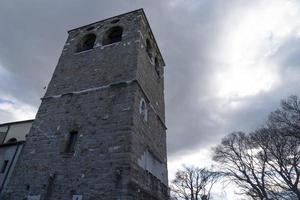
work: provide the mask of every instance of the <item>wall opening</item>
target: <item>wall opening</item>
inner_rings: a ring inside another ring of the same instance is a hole
[[[104,34],[103,38],[102,45],[106,45],[114,43],[119,42],[122,40],[123,28],[119,26],[116,26],[111,28]]]
[[[53,192],[54,180],[56,175],[54,174],[50,174],[48,179],[48,183],[46,191],[45,200],[51,199],[52,193]]]
[[[85,51],[91,49],[93,49],[96,39],[96,35],[91,33],[92,34],[88,34],[83,37],[78,44],[77,48],[77,52],[80,52]]]
[[[140,100],[139,111],[145,121],[147,121],[148,117],[148,115],[147,106],[145,101],[143,98]]]
[[[147,54],[150,59],[151,62],[153,62],[153,52],[152,54],[153,50],[151,43],[149,39],[146,39],[146,50]]]
[[[65,152],[73,152],[75,151],[75,147],[77,142],[78,136],[78,131],[71,131],[69,134],[69,136],[65,150]]]
[[[5,173],[7,167],[9,162],[9,160],[5,160],[3,163],[1,170],[1,173]]]
[[[161,77],[160,64],[158,59],[159,58],[155,57],[155,70],[157,74],[159,77],[160,79]]]
[[[17,139],[15,138],[11,138],[6,142],[9,143],[13,143],[17,142]]]

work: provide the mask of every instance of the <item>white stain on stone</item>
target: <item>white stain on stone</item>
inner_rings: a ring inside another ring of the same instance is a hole
[[[40,200],[41,199],[41,195],[28,195],[27,198],[29,200]]]
[[[137,162],[139,166],[151,173],[151,174],[157,178],[162,182],[167,185],[168,181],[167,174],[167,169],[166,165],[162,163],[157,159],[155,158],[153,154],[148,151],[145,151],[138,160]]]
[[[136,31],[139,33],[140,37],[144,40],[144,37],[141,31],[141,30]]]
[[[96,43],[94,46],[94,48],[101,47],[103,45],[100,43]]]
[[[34,150],[31,151],[30,154],[35,154],[36,152],[35,148]]]
[[[105,115],[100,119],[107,120],[109,117],[109,115],[107,114]]]
[[[122,109],[121,112],[129,111],[130,109],[130,107],[129,107]]]
[[[72,200],[82,200],[82,195],[73,195],[72,198]]]
[[[109,152],[113,152],[121,148],[120,146],[112,146],[114,147],[109,147],[108,150]]]

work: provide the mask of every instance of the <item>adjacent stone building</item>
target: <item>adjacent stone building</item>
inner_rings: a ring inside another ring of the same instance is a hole
[[[5,188],[9,181],[12,173],[14,169],[16,163],[18,159],[25,142],[26,136],[28,134],[32,124],[33,120],[25,120],[27,121],[22,121],[14,122],[10,123],[0,124],[0,193]]]
[[[41,104],[9,182],[2,192],[1,199],[8,200],[143,200],[168,200],[168,184],[166,138],[164,94],[164,62],[153,35],[143,10],[138,10],[117,16],[98,22],[71,30],[62,52],[50,83]]]

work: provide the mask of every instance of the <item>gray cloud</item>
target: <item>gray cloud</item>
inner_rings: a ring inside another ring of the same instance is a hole
[[[204,147],[218,142],[223,135],[234,130],[251,130],[261,123],[270,111],[277,107],[280,100],[291,94],[297,94],[299,87],[294,83],[299,77],[299,40],[295,38],[288,39],[269,59],[276,63],[284,75],[294,78],[281,77],[281,84],[275,88],[257,94],[253,96],[239,99],[242,105],[236,109],[224,110],[228,102],[216,96],[213,74],[221,70],[222,63],[211,56],[216,52],[215,43],[223,36],[226,17],[233,14],[236,10],[254,6],[258,1],[247,2],[243,1],[204,0],[146,1],[130,1],[120,0],[112,1],[96,0],[82,1],[78,0],[52,1],[37,1],[31,0],[25,1],[5,0],[0,2],[0,22],[2,26],[0,30],[0,65],[8,72],[0,76],[0,98],[6,96],[16,99],[20,102],[37,108],[40,103],[39,99],[44,93],[43,87],[49,82],[66,38],[69,29],[142,7],[144,8],[167,65],[166,70],[166,103],[168,134],[168,147],[170,155],[180,151],[199,147]],[[0,121],[14,120],[13,114],[1,112]],[[293,73],[286,69],[285,66],[293,69]]]

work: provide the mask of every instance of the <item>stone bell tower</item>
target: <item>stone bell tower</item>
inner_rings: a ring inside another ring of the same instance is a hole
[[[40,107],[10,181],[1,195],[1,199],[10,200],[142,200],[168,200],[168,185],[165,118],[164,93],[164,62],[157,45],[143,10],[134,11],[71,30],[60,57],[54,73]]]

